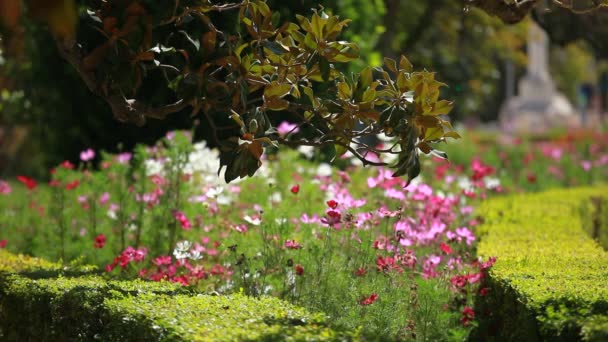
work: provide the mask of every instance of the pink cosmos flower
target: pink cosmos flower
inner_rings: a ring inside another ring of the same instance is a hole
[[[290,123],[286,121],[282,121],[277,127],[277,132],[278,130],[279,135],[284,136],[291,133],[292,134],[298,133],[299,131],[298,125]]]
[[[0,194],[10,194],[12,191],[12,189],[9,184],[10,183],[0,180]]]
[[[436,271],[437,266],[438,266],[441,261],[441,257],[439,256],[434,255],[430,255],[424,263],[423,266],[423,273],[422,275],[424,279],[426,279],[433,278],[438,276],[438,273]]]
[[[485,270],[493,266],[495,263],[497,259],[496,257],[490,257],[489,256],[488,261],[484,262],[480,265],[480,269],[483,270]]]
[[[128,164],[132,157],[132,154],[128,152],[124,152],[122,153],[121,153],[116,156],[116,160],[121,164]]]
[[[301,244],[294,240],[286,240],[284,244],[284,247],[288,249],[298,249],[302,248]]]
[[[242,233],[246,233],[248,231],[248,227],[244,224],[240,224],[238,225],[234,225],[233,228],[238,232]]]
[[[99,203],[102,204],[102,205],[107,203],[110,197],[110,194],[108,192],[104,192],[100,197],[99,199]]]
[[[470,284],[473,284],[478,282],[482,279],[483,275],[482,273],[474,273],[476,274],[471,274],[467,276],[467,279]]]
[[[593,165],[593,163],[591,161],[587,160],[582,160],[581,162],[581,166],[585,172],[589,172],[591,169]]]
[[[2,239],[4,240],[0,240],[0,248],[5,248],[8,242],[6,239]]]
[[[190,221],[182,211],[175,210],[173,213],[174,218],[179,222],[182,229],[186,230],[190,230],[192,227],[192,225]]]
[[[87,162],[93,160],[95,157],[95,151],[92,149],[90,148],[85,150],[80,153],[80,158],[83,162]]]
[[[170,256],[159,256],[153,260],[153,263],[158,266],[166,265],[170,265],[172,262],[172,257]]]

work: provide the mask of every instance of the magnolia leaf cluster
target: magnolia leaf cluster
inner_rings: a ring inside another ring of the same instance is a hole
[[[366,165],[385,165],[375,159],[366,157],[368,153],[397,155],[396,162],[392,166],[395,176],[416,177],[420,171],[419,152],[446,157],[431,144],[459,137],[445,117],[452,107],[452,102],[440,98],[442,85],[431,71],[416,71],[404,55],[397,61],[386,58],[382,67],[365,69],[354,75],[343,73],[346,64],[358,59],[358,46],[339,37],[350,21],[314,9],[309,16],[297,15],[297,22],[285,22],[262,0],[246,0],[230,3],[205,0],[158,1],[154,0],[94,0],[78,2],[71,0],[55,0],[44,4],[32,0],[30,7],[46,6],[48,17],[43,18],[52,31],[64,58],[74,66],[89,89],[107,101],[117,119],[142,124],[149,118],[161,119],[173,113],[188,110],[204,124],[210,125],[212,134],[209,138],[220,146],[220,167],[225,169],[225,181],[253,175],[262,163],[265,149],[272,145],[334,147],[336,158],[350,151]],[[297,124],[298,134],[280,135],[275,127],[284,120]],[[393,143],[382,147],[369,145],[367,138],[381,133],[393,139]],[[74,6],[81,14],[77,26],[71,20]],[[56,19],[63,16],[70,19],[62,23]]]

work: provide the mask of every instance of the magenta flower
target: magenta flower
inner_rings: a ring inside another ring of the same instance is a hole
[[[170,256],[159,256],[153,260],[153,263],[158,266],[166,265],[170,265],[172,262],[172,257]]]
[[[95,157],[95,151],[92,149],[90,148],[85,150],[80,153],[80,158],[83,162],[87,162],[93,160]]]
[[[12,191],[12,189],[9,184],[10,183],[0,180],[0,194],[10,194]]]
[[[582,160],[581,162],[581,166],[585,172],[589,172],[591,169],[593,165],[591,161],[587,160]]]
[[[286,121],[282,121],[277,128],[278,133],[282,136],[286,136],[288,134],[294,134],[299,132],[299,127],[295,124],[290,123]]]
[[[294,240],[286,240],[284,244],[284,247],[288,249],[298,249],[302,248],[301,244]]]
[[[123,152],[125,153],[121,153],[116,156],[116,160],[121,164],[128,164],[132,157],[132,154],[128,152]]]
[[[99,201],[101,205],[102,203],[102,205],[107,203],[110,197],[110,194],[107,192],[105,192],[100,196]]]
[[[175,210],[173,213],[174,218],[179,222],[182,229],[186,230],[190,230],[192,227],[192,225],[190,221],[183,212]]]

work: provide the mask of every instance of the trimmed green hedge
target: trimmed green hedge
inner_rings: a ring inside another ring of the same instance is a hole
[[[599,207],[592,202],[592,198],[608,198],[608,187],[551,191],[538,194],[517,195],[489,200],[481,205],[478,212],[484,223],[480,227],[481,240],[478,247],[478,255],[485,257],[496,256],[498,260],[491,270],[489,280],[490,292],[478,305],[476,311],[481,320],[480,325],[473,336],[477,339],[490,339],[520,341],[552,340],[557,341],[587,340],[592,341],[608,341],[608,254],[589,234],[595,217],[606,217],[606,206]]]
[[[126,281],[109,280],[95,273],[93,269],[86,275],[86,269],[68,270],[59,265],[34,258],[14,255],[0,250],[0,340],[14,341],[27,340],[87,341],[91,340],[114,341],[224,341],[247,340],[281,341],[288,340],[353,340],[357,333],[345,333],[331,329],[326,315],[310,313],[303,309],[277,299],[268,297],[254,298],[242,295],[218,296],[198,294],[186,287],[166,282]]]

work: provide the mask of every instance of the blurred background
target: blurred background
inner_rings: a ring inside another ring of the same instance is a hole
[[[500,108],[507,98],[517,94],[516,81],[525,73],[527,63],[526,44],[530,22],[534,21],[547,31],[549,39],[549,69],[556,86],[576,108],[590,109],[601,118],[606,109],[608,81],[608,10],[599,10],[581,15],[548,5],[532,12],[529,18],[517,24],[508,25],[461,0],[292,0],[288,1],[268,0],[269,5],[281,14],[281,20],[295,20],[295,14],[310,14],[312,9],[321,6],[327,11],[352,20],[343,38],[358,43],[361,48],[361,59],[349,67],[354,73],[366,65],[379,66],[383,57],[396,57],[404,53],[417,68],[436,72],[438,79],[447,84],[443,96],[456,102],[450,118],[468,128],[480,127],[496,131]],[[114,152],[131,149],[136,143],[152,143],[171,129],[188,129],[194,124],[187,110],[162,121],[150,120],[142,127],[115,121],[107,104],[89,92],[74,70],[59,55],[49,32],[39,25],[23,20],[19,28],[19,40],[0,37],[0,179],[20,173],[46,179],[49,168],[67,159],[76,161],[81,150],[89,148]]]

